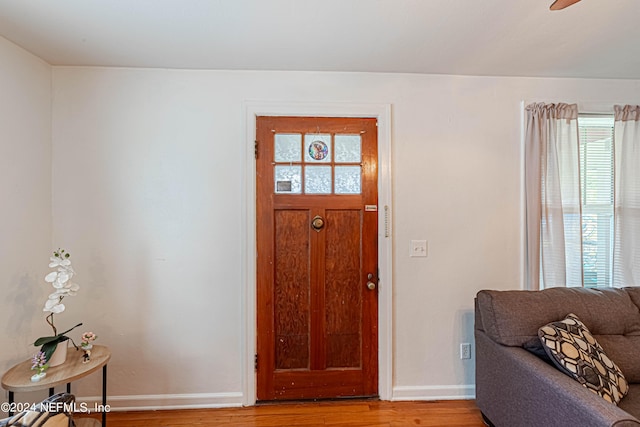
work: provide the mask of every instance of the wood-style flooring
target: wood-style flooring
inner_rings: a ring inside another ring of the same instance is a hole
[[[369,400],[348,400],[341,401],[265,404],[241,408],[205,409],[121,412],[112,412],[107,415],[107,427],[131,427],[136,426],[157,427],[210,426],[233,427],[278,427],[301,426],[388,427],[421,426],[480,427],[484,426],[480,413],[473,400],[392,402]]]

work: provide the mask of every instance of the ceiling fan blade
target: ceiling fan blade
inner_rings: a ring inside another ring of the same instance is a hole
[[[563,9],[580,1],[581,0],[556,0],[550,5],[550,10],[559,10]]]

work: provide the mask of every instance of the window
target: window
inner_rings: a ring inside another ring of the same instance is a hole
[[[339,195],[362,194],[362,137],[358,134],[324,134],[276,133],[275,138],[275,149],[274,153],[275,169],[275,192],[279,194],[303,194],[312,195],[335,194]]]
[[[534,103],[525,107],[524,148],[524,173],[526,217],[526,233],[525,286],[529,289],[556,287],[575,287],[640,286],[640,207],[640,106],[628,105],[613,105],[613,114],[579,114],[578,104],[556,104]]]
[[[578,119],[579,140],[581,201],[582,217],[583,271],[584,287],[611,286],[614,225],[613,221],[614,213],[613,143],[614,133],[614,120],[613,116],[580,115]]]

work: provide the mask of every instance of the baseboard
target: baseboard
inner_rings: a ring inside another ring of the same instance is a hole
[[[453,386],[397,386],[393,388],[392,400],[464,400],[475,399],[475,385],[455,385]]]
[[[109,395],[107,399],[110,411],[155,410],[186,409],[211,408],[239,407],[243,405],[243,394],[239,391],[229,393],[205,393],[146,395],[133,395],[127,396]],[[460,385],[458,386],[397,386],[393,388],[391,400],[464,400],[475,399],[475,385]],[[102,396],[76,396],[76,403],[85,404],[90,411],[102,402]]]
[[[243,396],[242,392],[234,392],[230,393],[208,393],[176,394],[115,396],[107,395],[108,410],[113,411],[156,410],[185,409],[212,408],[239,407],[242,406]],[[77,404],[85,403],[87,408],[91,411],[97,405],[101,405],[102,400],[102,396],[76,396],[76,400]]]

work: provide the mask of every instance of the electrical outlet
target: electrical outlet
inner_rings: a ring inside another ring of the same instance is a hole
[[[471,344],[469,343],[461,343],[460,346],[460,359],[470,359],[471,357]]]
[[[427,257],[428,248],[426,240],[411,240],[410,253],[410,257]]]

